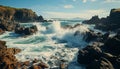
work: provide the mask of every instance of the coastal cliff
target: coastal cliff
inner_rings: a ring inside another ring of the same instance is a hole
[[[89,24],[95,24],[95,28],[98,29],[106,31],[114,31],[119,30],[120,26],[120,8],[116,9],[111,9],[109,16],[108,16],[105,18],[101,18],[101,19],[97,16],[93,16],[90,20],[86,20],[82,22],[84,23]]]
[[[0,20],[5,20],[9,21],[7,20],[11,21],[22,22],[32,22],[36,21],[43,22],[44,20],[45,19],[41,16],[39,16],[34,12],[30,9],[22,8],[16,8],[5,6],[0,5]]]

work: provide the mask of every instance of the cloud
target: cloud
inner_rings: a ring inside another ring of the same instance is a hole
[[[83,3],[86,3],[87,1],[88,0],[83,0]]]
[[[95,2],[97,0],[91,0],[91,2]]]
[[[73,18],[78,17],[86,19],[88,19],[95,15],[99,15],[101,17],[109,15],[108,14],[105,10],[101,9],[97,9],[99,10],[85,10],[81,12],[77,13],[73,13],[61,12],[43,12],[46,14],[51,18]]]
[[[83,3],[85,3],[89,1],[90,2],[94,2],[98,0],[82,0]]]
[[[64,8],[70,9],[68,8],[74,8],[74,6],[72,5],[64,5]]]
[[[120,0],[105,0],[104,3],[114,3],[112,2],[119,3],[120,1]]]

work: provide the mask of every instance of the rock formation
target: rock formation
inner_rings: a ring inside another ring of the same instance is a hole
[[[0,39],[0,69],[41,69],[48,68],[48,65],[41,61],[36,59],[34,60],[33,61],[33,62],[28,61],[22,62],[18,61],[14,55],[20,52],[22,50],[15,48],[7,48],[6,43],[5,41],[1,41]]]
[[[41,16],[39,16],[34,12],[30,9],[22,8],[16,8],[5,6],[0,5],[0,19],[3,20],[11,21],[22,22],[31,22],[38,21],[43,22],[44,20],[45,19]]]
[[[36,26],[33,25],[33,26],[25,28],[26,27],[17,26],[15,29],[15,33],[18,34],[26,35],[30,35],[37,32],[38,31]]]
[[[84,48],[79,50],[78,54],[78,58],[77,59],[78,63],[83,64],[87,66],[86,69],[120,69],[120,65],[119,67],[120,63],[120,33],[118,32],[115,36],[111,37],[110,38],[108,33],[104,34],[101,38],[105,41],[102,41],[102,43],[103,45],[100,44],[101,42],[98,42],[92,44],[94,45],[89,45]]]
[[[6,43],[5,41],[0,41],[0,69],[15,69],[17,62],[17,60],[14,55],[21,51],[20,49],[12,48],[7,48]]]
[[[100,29],[106,31],[115,31],[120,29],[120,9],[119,8],[117,9],[112,9],[108,17],[104,18],[101,18],[101,19],[97,16],[93,16],[90,20],[86,20],[82,22],[84,23],[89,24],[95,24],[95,28],[98,29]]]

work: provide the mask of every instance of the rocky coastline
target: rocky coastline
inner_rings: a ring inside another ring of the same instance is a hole
[[[86,66],[86,69],[120,69],[120,33],[117,33],[115,36],[109,37],[109,33],[106,37],[107,32],[106,34],[104,34],[101,38],[100,36],[96,38],[99,38],[99,41],[96,42],[96,40],[94,40],[92,45],[89,45],[84,48],[79,50],[77,59],[78,63],[83,64]]]
[[[93,44],[91,45],[89,45],[84,48],[79,50],[77,59],[78,63],[82,64],[86,66],[86,69],[120,69],[120,10],[119,8],[117,9],[112,9],[110,13],[110,15],[105,18],[101,18],[101,20],[98,16],[94,16],[89,20],[82,21],[84,22],[82,23],[89,24],[95,24],[95,27],[93,28],[98,29],[104,31],[108,32],[107,33],[103,35],[101,34],[99,35],[101,36],[99,36],[93,32],[91,33],[89,33],[89,37],[92,37],[90,38],[86,38],[90,41],[92,40],[89,40],[93,37],[95,39],[99,39],[97,40],[93,40]],[[114,32],[115,34],[114,36],[110,37],[109,34],[110,36],[110,31]]]
[[[7,48],[6,43],[5,41],[1,41],[0,39],[0,69],[38,69],[49,68],[47,67],[49,66],[40,60],[35,59],[32,61],[28,61],[22,62],[18,61],[14,55],[20,52],[21,52],[21,50],[16,48]]]
[[[108,16],[105,18],[99,18],[99,16],[94,16],[89,20],[82,21],[84,22],[82,23],[89,24],[95,24],[95,28],[94,26],[95,29],[99,29],[103,31],[111,31],[115,32],[120,29],[120,9],[118,8],[116,9],[111,9],[109,16]]]
[[[95,33],[91,30],[87,32],[86,33],[83,40],[84,40],[89,43],[92,41],[94,43],[91,45],[89,45],[82,49],[81,49],[78,51],[77,62],[86,66],[86,69],[120,69],[120,29],[119,31],[120,25],[120,9],[112,9],[109,16],[106,18],[101,18],[101,19],[97,16],[92,17],[90,20],[87,20],[82,23],[91,24],[95,24],[95,28],[106,31],[112,31],[117,32],[115,36],[109,37],[110,33],[108,32],[104,34],[99,33],[101,32]],[[36,26],[32,26],[27,28],[22,26],[20,26],[19,22],[36,22],[34,21],[42,22],[46,22],[42,16],[37,16],[36,13],[29,9],[21,8],[14,8],[10,7],[0,6],[0,14],[0,34],[2,34],[6,31],[12,31],[16,33],[16,34],[27,35],[31,35],[37,32],[38,30]],[[5,41],[0,41],[0,69],[40,69],[49,68],[49,66],[47,64],[40,60],[34,59],[33,61],[29,61],[21,62],[16,59],[15,54],[16,54],[22,51],[21,50],[16,48],[7,48],[6,43]],[[77,24],[74,26],[69,26],[69,25],[63,28],[67,28],[72,29],[76,27],[78,27],[82,24]],[[60,67],[60,69],[65,69],[65,65],[63,64],[61,64]],[[73,35],[76,35],[80,32],[78,31]],[[3,12],[8,11],[5,13]],[[64,60],[60,60],[63,61],[64,63]]]
[[[0,10],[1,8],[0,13],[0,34],[2,34],[6,31],[12,31],[17,34],[24,35],[30,35],[37,32],[37,27],[36,26],[32,26],[27,28],[23,26],[20,26],[20,23],[27,22],[45,22],[48,20],[44,20],[44,19],[41,15],[39,16],[34,12],[30,9],[22,8],[16,8],[5,6],[0,5]]]

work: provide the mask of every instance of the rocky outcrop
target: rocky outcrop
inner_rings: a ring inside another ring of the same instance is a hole
[[[98,16],[93,16],[90,20],[86,20],[82,22],[84,23],[91,24],[100,23],[100,18]]]
[[[97,42],[92,44],[93,45],[89,45],[84,48],[79,50],[77,59],[78,63],[83,64],[87,66],[86,69],[120,69],[120,65],[119,67],[120,63],[120,33],[118,32],[115,36],[111,37],[109,37],[109,33],[107,33],[102,36],[102,40],[105,40],[103,41],[102,42],[102,44],[100,44],[101,42]]]
[[[101,41],[102,36],[103,36],[100,32],[96,33],[94,31],[90,30],[91,31],[86,32],[86,34],[85,34],[83,39],[87,42],[96,41]]]
[[[6,43],[5,41],[1,41],[0,39],[0,69],[41,69],[48,68],[48,65],[40,60],[35,59],[34,61],[33,59],[33,62],[28,61],[22,62],[18,61],[14,55],[20,52],[22,50],[15,48],[7,48]]]
[[[19,26],[20,27],[16,27],[15,29],[15,33],[18,34],[26,35],[30,35],[37,32],[38,31],[36,26],[27,27],[27,28]]]
[[[120,9],[119,8],[117,9],[112,9],[108,17],[104,18],[101,18],[101,20],[98,16],[94,16],[89,20],[83,21],[83,23],[90,24],[95,24],[95,28],[98,29],[106,31],[110,30],[111,31],[115,31],[119,29],[120,27]]]
[[[109,38],[105,43],[104,49],[108,52],[110,52],[112,54],[116,55],[120,55],[120,35],[117,35],[112,38]]]
[[[111,62],[104,58],[100,58],[99,60],[95,60],[90,64],[85,68],[87,69],[114,69],[114,68]]]
[[[39,16],[34,12],[30,9],[22,8],[16,8],[5,6],[0,5],[0,10],[1,8],[0,13],[0,19],[2,20],[13,21],[13,20],[17,22],[31,22],[38,21],[42,22],[45,21],[43,17],[41,16]]]
[[[102,51],[99,47],[95,46],[88,46],[86,47],[81,50],[79,50],[78,54],[79,52],[78,56],[78,60],[77,61],[82,64],[89,64],[96,59],[99,59],[101,57],[102,53]]]
[[[0,29],[4,31],[13,31],[15,28],[17,24],[18,26],[18,23],[14,21],[12,21],[0,20]]]
[[[14,55],[15,54],[21,51],[20,49],[12,48],[7,48],[6,43],[5,41],[0,41],[0,69],[15,69],[17,61],[17,60]]]

